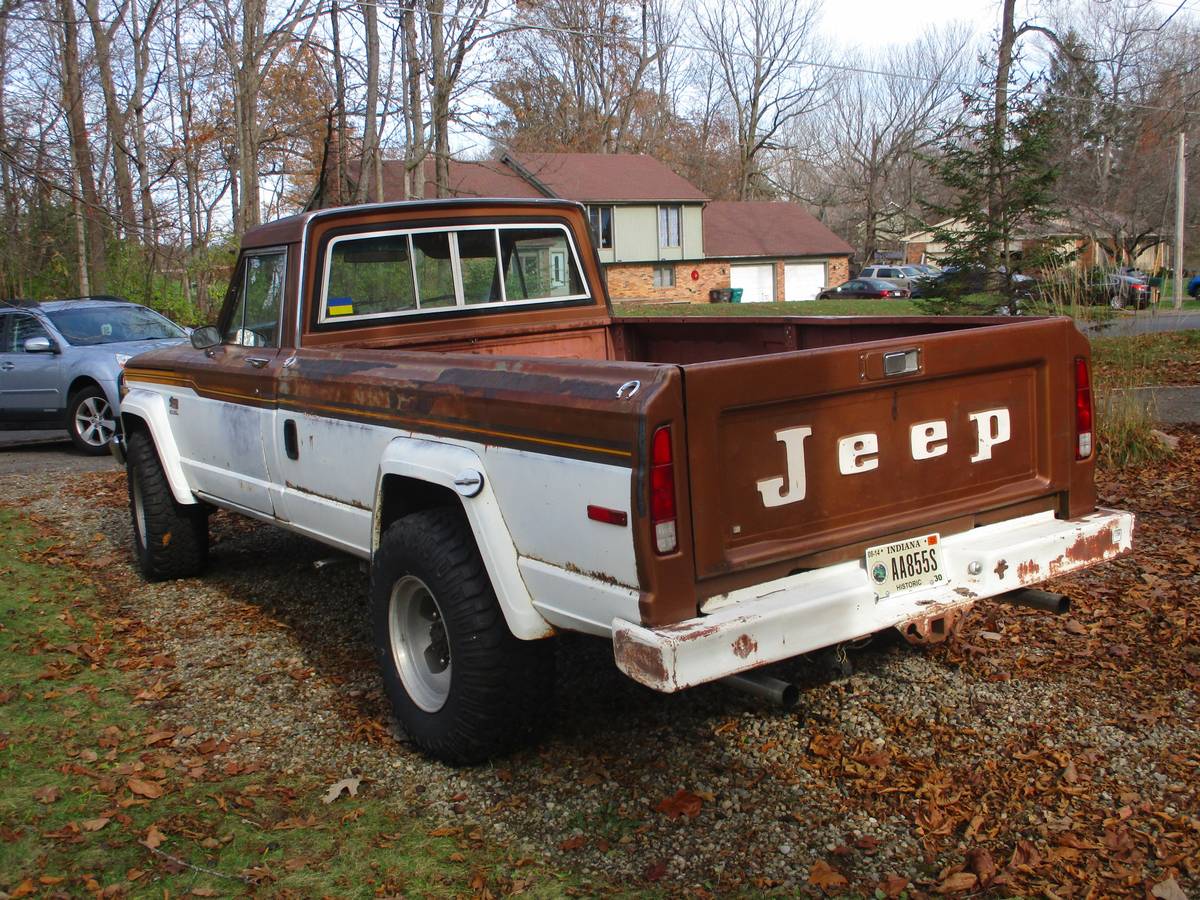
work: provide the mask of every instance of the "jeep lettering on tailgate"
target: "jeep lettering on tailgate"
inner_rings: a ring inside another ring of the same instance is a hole
[[[775,431],[776,439],[786,447],[786,476],[767,478],[756,482],[765,507],[777,507],[804,500],[806,495],[805,440],[814,434],[812,427],[805,426]],[[976,463],[991,459],[993,447],[1008,441],[1011,436],[1009,409],[999,408],[969,414],[968,418],[976,428],[976,445],[969,462]],[[840,438],[836,443],[840,474],[850,475],[871,471],[879,467],[879,447],[877,433],[869,432]],[[917,423],[909,428],[912,460],[930,459],[946,454],[949,450],[946,419]]]

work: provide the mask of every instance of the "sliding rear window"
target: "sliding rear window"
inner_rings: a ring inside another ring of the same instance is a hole
[[[440,312],[588,299],[575,248],[565,227],[554,224],[524,224],[442,229],[418,229],[343,235],[332,238],[327,246],[318,322],[325,323],[418,315]]]

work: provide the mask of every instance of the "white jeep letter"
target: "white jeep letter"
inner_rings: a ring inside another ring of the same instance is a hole
[[[990,459],[992,446],[1009,441],[1011,435],[1009,410],[1005,408],[998,408],[976,413],[969,414],[969,419],[975,423],[977,435],[977,451],[971,458],[972,463]]]
[[[812,428],[805,426],[780,430],[775,432],[776,439],[784,444],[786,451],[786,475],[787,491],[782,490],[786,480],[782,477],[767,478],[758,481],[756,486],[762,498],[765,507],[771,508],[805,500],[806,482],[804,448],[804,440],[812,434]]]
[[[947,434],[947,424],[945,420],[934,420],[913,425],[910,429],[910,441],[912,457],[915,461],[928,459],[947,454],[948,446],[946,442]]]
[[[864,433],[840,438],[838,444],[839,468],[842,475],[850,475],[868,471],[878,468],[878,457],[871,455],[878,453],[878,441],[876,433]]]

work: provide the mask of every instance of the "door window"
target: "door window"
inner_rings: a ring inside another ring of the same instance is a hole
[[[45,337],[49,339],[50,335],[35,317],[25,314],[11,314],[7,317],[10,325],[4,330],[3,347],[4,352],[25,352],[24,344],[26,340],[35,337]]]
[[[279,321],[282,304],[286,272],[286,251],[278,250],[244,256],[236,302],[225,328],[225,343],[239,346],[275,348],[279,346]]]

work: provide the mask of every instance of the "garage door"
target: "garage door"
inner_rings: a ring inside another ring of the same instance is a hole
[[[785,267],[785,301],[806,301],[815,299],[816,295],[825,285],[825,263],[787,263]]]
[[[739,265],[731,267],[731,287],[743,289],[742,303],[760,302],[773,302],[775,298],[774,283],[774,265]]]

